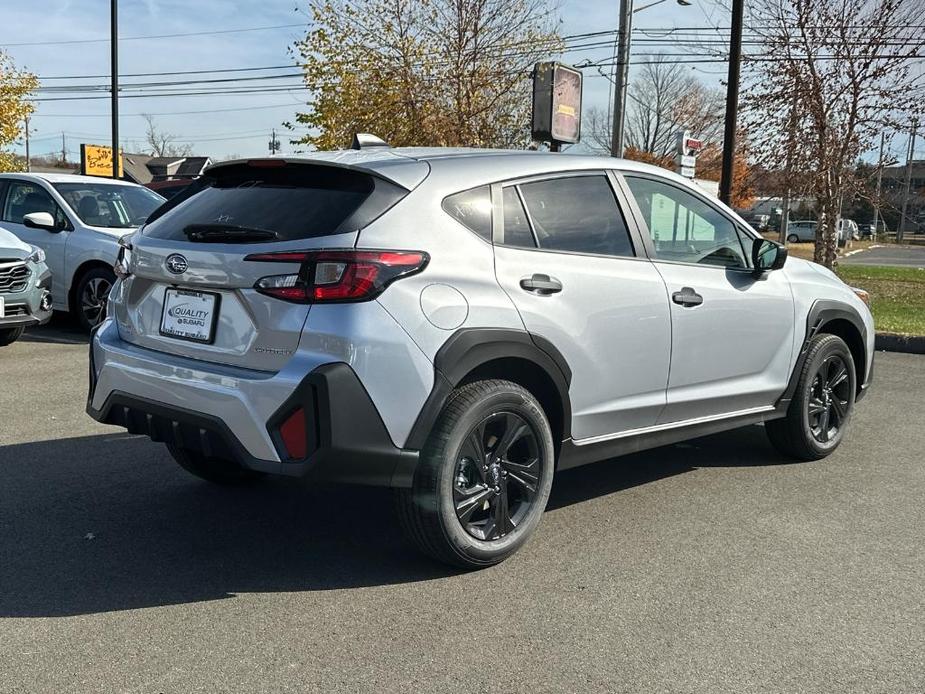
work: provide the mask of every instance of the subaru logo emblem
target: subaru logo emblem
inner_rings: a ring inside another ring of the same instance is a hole
[[[183,274],[188,268],[188,261],[183,255],[177,254],[172,254],[166,258],[165,265],[168,271],[174,274]]]

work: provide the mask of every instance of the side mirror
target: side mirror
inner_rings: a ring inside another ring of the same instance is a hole
[[[46,212],[34,212],[25,215],[23,218],[23,223],[27,228],[44,229],[53,232],[61,231],[56,226],[54,219],[50,213]]]
[[[781,269],[784,265],[788,255],[788,251],[786,247],[776,242],[760,238],[754,240],[752,248],[752,258],[754,271],[757,276],[769,271]]]

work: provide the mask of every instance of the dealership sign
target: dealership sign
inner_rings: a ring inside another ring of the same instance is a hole
[[[704,145],[700,139],[693,138],[689,131],[676,131],[676,156],[677,172],[681,175],[690,178],[694,178],[696,169],[696,157]]]
[[[580,137],[582,86],[582,74],[579,70],[554,62],[536,63],[534,68],[533,81],[532,138],[537,141],[548,141],[554,145],[578,142]]]
[[[80,148],[81,160],[80,172],[84,175],[107,177],[111,177],[113,172],[112,151],[112,147],[89,144],[81,144]],[[122,177],[122,152],[120,149],[119,156],[119,176]]]

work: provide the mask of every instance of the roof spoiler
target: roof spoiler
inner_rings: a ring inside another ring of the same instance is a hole
[[[387,148],[391,146],[379,137],[369,133],[355,133],[353,139],[351,146],[351,149],[358,150],[374,148]]]

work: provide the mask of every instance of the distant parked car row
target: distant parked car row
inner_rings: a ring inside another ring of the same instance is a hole
[[[74,313],[85,329],[91,329],[104,319],[109,292],[115,281],[113,268],[118,252],[119,238],[137,229],[166,198],[142,186],[102,178],[62,174],[0,174],[0,252],[0,345],[19,338],[25,326],[48,321],[52,309]]]

